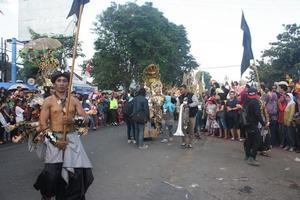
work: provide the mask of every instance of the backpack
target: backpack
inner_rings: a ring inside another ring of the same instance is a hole
[[[133,111],[133,101],[129,101],[131,102],[125,102],[123,110],[123,113],[126,117],[130,117]]]
[[[246,106],[241,110],[240,117],[240,122],[242,126],[247,126],[249,125],[249,121],[248,112],[247,106]]]

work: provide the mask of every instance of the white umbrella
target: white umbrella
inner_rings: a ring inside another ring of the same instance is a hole
[[[12,85],[7,89],[10,90],[17,90],[19,88],[23,88],[21,89],[28,90],[29,89],[28,86],[24,85],[26,84],[19,83],[17,83]]]
[[[38,50],[49,49],[56,49],[62,46],[61,42],[59,40],[52,38],[40,38],[30,41],[30,42],[25,44],[24,47],[26,49],[34,49]]]

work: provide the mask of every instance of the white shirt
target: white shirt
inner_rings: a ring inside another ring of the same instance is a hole
[[[16,114],[16,123],[18,123],[24,121],[24,116],[23,115],[24,111],[21,107],[17,106],[16,106],[15,110]]]

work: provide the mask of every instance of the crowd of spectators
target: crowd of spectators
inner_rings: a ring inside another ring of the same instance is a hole
[[[260,125],[261,135],[262,137],[260,150],[262,155],[269,156],[268,152],[274,147],[278,147],[291,152],[300,152],[300,81],[293,81],[288,75],[285,81],[278,82],[268,87],[263,83],[257,84],[258,91],[257,99],[259,99],[262,116],[268,126],[268,130]],[[230,84],[227,83],[220,86],[217,82],[213,82],[211,88],[204,96],[204,107],[198,111],[199,118],[196,131],[199,135],[204,132],[207,135],[216,136],[222,138],[240,141],[244,141],[246,134],[245,127],[243,124],[243,114],[244,106],[247,100],[247,95],[250,85],[246,84],[241,86],[237,81]]]
[[[13,137],[18,134],[18,130],[16,127],[23,122],[31,122],[38,121],[41,107],[43,99],[51,95],[54,91],[50,87],[46,87],[42,90],[31,91],[25,90],[21,87],[19,87],[15,90],[10,91],[0,87],[0,145],[11,142]],[[86,95],[73,92],[72,95],[80,100],[84,109],[89,116],[90,120],[90,124],[89,125],[91,130],[96,130],[100,127],[109,125],[116,126],[123,123],[123,112],[122,112],[124,103],[123,98],[123,94],[115,92],[110,93],[93,93],[89,95]]]

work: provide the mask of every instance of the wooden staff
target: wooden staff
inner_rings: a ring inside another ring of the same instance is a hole
[[[255,59],[253,59],[254,63],[253,61],[254,68],[253,66],[255,72],[258,83],[258,90],[262,89],[261,88],[260,86],[260,82],[257,66],[256,68],[256,64]]]
[[[77,29],[76,31],[74,44],[73,49],[72,65],[71,68],[70,78],[68,90],[67,100],[66,115],[67,119],[68,119],[70,104],[71,93],[72,87],[72,82],[74,73],[74,69],[76,57],[78,41],[80,29],[81,18],[83,10],[83,4],[81,4],[78,18],[77,23]],[[66,129],[66,125],[64,125],[63,129],[64,141],[66,141],[66,135],[67,137]]]

